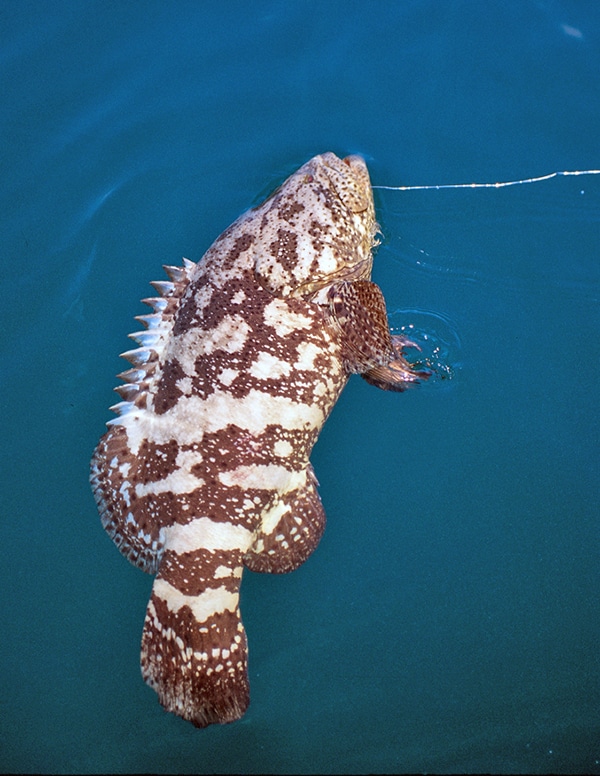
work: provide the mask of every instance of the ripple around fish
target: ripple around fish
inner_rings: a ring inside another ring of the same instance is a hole
[[[456,325],[446,316],[441,313],[414,308],[407,309],[399,308],[389,313],[389,320],[392,333],[405,336],[417,347],[408,350],[407,357],[415,368],[427,368],[433,373],[425,385],[437,388],[448,388],[450,381],[456,380],[463,366],[460,358],[462,343]]]

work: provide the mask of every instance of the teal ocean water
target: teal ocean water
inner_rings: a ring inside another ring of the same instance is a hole
[[[375,259],[374,279],[384,290],[393,328],[414,331],[446,368],[445,377],[406,394],[386,394],[353,377],[325,427],[312,456],[329,522],[320,547],[303,567],[287,576],[244,575],[242,609],[250,643],[251,708],[240,723],[200,730],[164,712],[139,675],[139,640],[152,579],[126,563],[102,531],[88,483],[89,457],[107,422],[122,351],[163,264],[199,258],[223,229],[315,153],[364,154],[375,185],[407,185],[509,180],[600,166],[600,5],[592,0],[449,0],[241,2],[19,0],[0,7],[2,331],[0,377],[3,417],[0,511],[3,558],[0,568],[0,770],[17,772],[384,773],[397,772],[600,773],[600,504],[598,455],[600,176],[565,177],[501,189],[375,191],[383,238]]]

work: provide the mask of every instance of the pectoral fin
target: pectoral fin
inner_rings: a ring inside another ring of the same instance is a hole
[[[403,354],[405,347],[417,347],[413,342],[400,335],[392,335],[392,345],[394,352],[394,356],[387,365],[377,366],[361,375],[366,381],[380,389],[401,392],[414,385],[428,379],[432,373],[426,369],[417,369],[408,361],[404,358]]]
[[[363,373],[377,366],[387,364],[393,356],[392,342],[389,330],[384,297],[378,286],[370,281],[361,281],[349,282],[345,281],[332,286],[329,292],[329,300],[330,314],[342,332],[342,355],[344,367],[348,373]]]
[[[357,281],[335,284],[329,291],[330,314],[342,332],[342,356],[344,367],[348,373],[359,373],[368,382],[384,390],[400,391],[429,377],[429,372],[415,369],[403,356],[404,348],[417,346],[404,337],[390,334],[384,297],[378,286],[370,281]]]

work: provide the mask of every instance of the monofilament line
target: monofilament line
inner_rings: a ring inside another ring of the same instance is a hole
[[[428,185],[398,186],[373,185],[372,189],[381,189],[401,191],[454,189],[467,188],[496,188],[540,182],[559,176],[572,176],[593,175],[600,174],[600,169],[594,170],[559,171],[540,176],[525,179],[490,183],[469,183]]]

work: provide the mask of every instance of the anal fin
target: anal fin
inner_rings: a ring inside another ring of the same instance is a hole
[[[286,573],[299,567],[317,547],[325,527],[325,515],[317,489],[317,481],[310,463],[304,471],[301,483],[297,485],[295,489],[280,497],[268,512],[252,546],[243,558],[244,565],[252,571],[267,573]]]

